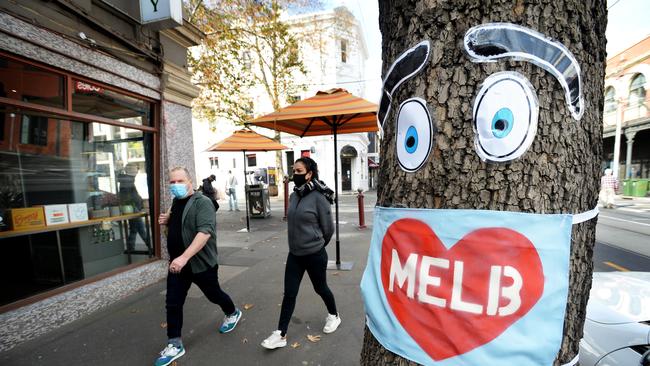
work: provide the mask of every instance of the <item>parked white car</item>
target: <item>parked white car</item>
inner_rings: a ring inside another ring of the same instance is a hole
[[[583,338],[580,343],[579,358],[579,366],[650,366],[650,272],[595,272],[587,308],[587,312]]]

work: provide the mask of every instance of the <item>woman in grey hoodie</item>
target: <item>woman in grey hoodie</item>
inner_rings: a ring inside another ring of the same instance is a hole
[[[294,191],[290,197],[288,213],[288,234],[289,252],[286,262],[284,282],[284,294],[278,328],[261,345],[269,350],[286,346],[286,334],[291,317],[294,310],[299,287],[305,270],[308,274],[316,292],[323,299],[328,311],[323,332],[332,333],[337,329],[341,321],[337,311],[334,297],[326,282],[326,270],[328,258],[325,248],[332,236],[334,229],[331,212],[331,205],[333,201],[333,192],[323,182],[318,180],[318,170],[316,162],[312,158],[304,157],[297,160],[294,164],[293,171]]]

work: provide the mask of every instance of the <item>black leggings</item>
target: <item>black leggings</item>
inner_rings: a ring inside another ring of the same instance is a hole
[[[189,288],[193,282],[197,284],[208,300],[213,303],[218,304],[226,315],[230,315],[234,313],[236,309],[234,304],[230,297],[221,289],[218,280],[218,265],[203,272],[194,274],[191,270],[190,263],[187,263],[180,273],[168,273],[167,282],[166,304],[167,314],[167,330],[168,338],[176,338],[181,336],[181,330],[183,322],[183,307]]]
[[[337,315],[337,311],[334,297],[326,282],[326,272],[328,257],[324,247],[319,252],[303,256],[297,256],[289,253],[287,258],[284,281],[284,294],[278,328],[281,332],[282,336],[286,334],[290,320],[294,310],[299,289],[300,284],[305,271],[307,271],[315,291],[323,300],[327,308],[329,314]]]

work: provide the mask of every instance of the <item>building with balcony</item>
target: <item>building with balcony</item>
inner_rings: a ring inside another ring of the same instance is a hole
[[[648,88],[650,77],[650,36],[611,58],[607,62],[605,88],[603,140],[604,155],[603,168],[610,167],[615,168],[615,146],[617,123],[620,123],[620,148],[618,156],[618,176],[619,180],[631,178],[650,178],[650,108]]]

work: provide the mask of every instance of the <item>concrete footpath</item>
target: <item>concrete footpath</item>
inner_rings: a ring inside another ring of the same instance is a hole
[[[271,351],[262,348],[259,343],[276,329],[283,291],[283,277],[285,261],[288,250],[286,222],[282,222],[283,206],[281,201],[272,201],[272,217],[264,219],[251,219],[251,233],[236,232],[245,226],[245,212],[227,212],[227,203],[223,202],[218,213],[218,245],[220,265],[220,283],[244,314],[236,330],[226,334],[219,334],[217,330],[224,315],[219,307],[209,302],[194,284],[191,289],[184,308],[183,338],[187,353],[177,361],[177,365],[347,365],[358,364],[363,340],[364,315],[359,286],[367,255],[372,229],[372,210],[377,197],[370,192],[365,199],[367,229],[358,230],[357,201],[356,196],[340,196],[340,234],[342,261],[354,261],[353,271],[328,271],[328,282],[334,294],[343,321],[336,333],[325,335],[322,330],[327,312],[322,300],[315,293],[306,274],[303,280],[288,334],[289,347]],[[165,282],[161,281],[89,316],[0,354],[0,365],[35,365],[151,365],[166,342],[165,315]],[[327,248],[331,261],[336,257],[334,237]],[[311,342],[306,335],[321,335],[320,341]]]
[[[650,197],[643,197],[621,196],[616,196],[615,201],[615,209],[620,209],[618,210],[639,213],[645,213],[650,212]],[[599,201],[599,203],[602,208],[602,203],[601,205]]]

